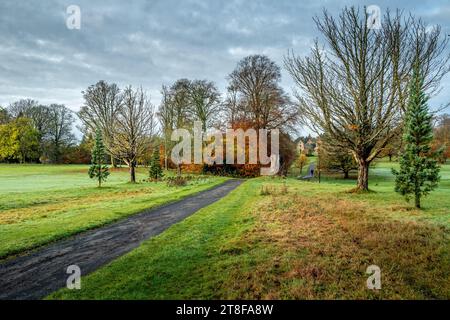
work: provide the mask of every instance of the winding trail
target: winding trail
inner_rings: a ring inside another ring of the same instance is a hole
[[[64,286],[69,275],[66,271],[69,265],[79,265],[82,275],[88,274],[137,247],[145,240],[159,234],[172,225],[182,220],[200,209],[213,203],[225,196],[242,183],[242,180],[229,180],[213,188],[185,198],[176,202],[152,209],[147,210],[114,223],[79,234],[71,238],[51,244],[39,250],[4,262],[0,264],[0,299],[39,299]]]

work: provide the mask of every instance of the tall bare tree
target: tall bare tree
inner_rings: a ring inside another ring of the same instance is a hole
[[[48,132],[45,140],[48,145],[48,149],[49,156],[52,162],[57,163],[61,161],[62,153],[64,147],[68,147],[74,142],[75,138],[72,132],[74,117],[73,112],[64,105],[55,104],[51,104],[48,108],[49,108],[49,123]]]
[[[367,11],[352,7],[343,9],[337,20],[324,11],[323,17],[314,19],[318,29],[322,33],[328,44],[326,49],[316,42],[310,55],[304,58],[296,56],[292,53],[285,58],[285,66],[295,81],[299,89],[296,94],[301,114],[305,124],[318,133],[323,133],[338,146],[350,150],[359,166],[357,190],[368,190],[368,179],[369,165],[395,136],[401,126],[403,113],[406,107],[407,85],[415,56],[423,62],[423,71],[426,79],[425,86],[429,92],[436,92],[441,78],[448,70],[448,57],[443,56],[445,46],[448,41],[440,36],[440,27],[427,31],[422,21],[410,16],[404,19],[399,11],[393,16],[389,12],[384,16],[380,29],[371,29],[367,22],[368,16]]]
[[[23,117],[31,119],[33,126],[38,132],[38,138],[41,145],[42,145],[42,141],[49,130],[49,118],[50,120],[49,111],[49,107],[44,105],[40,105],[37,100],[27,99],[22,99],[12,103],[8,108],[8,114],[13,118],[18,118]]]
[[[21,99],[10,104],[8,108],[8,113],[9,113],[11,117],[16,118],[22,117],[26,117],[26,115],[31,108],[39,106],[38,105],[38,101],[31,99]]]
[[[222,104],[223,109],[225,117],[224,122],[227,122],[231,124],[235,123],[239,120],[242,120],[245,116],[244,108],[242,105],[243,101],[240,97],[238,89],[232,85],[228,85],[226,96]],[[226,129],[226,123],[223,123],[223,124]]]
[[[110,150],[115,157],[123,160],[128,166],[130,171],[130,182],[136,183],[136,175],[135,171],[138,157],[142,156],[148,145],[148,138],[152,136],[155,128],[154,113],[154,109],[146,93],[140,88],[135,90],[131,87],[127,87],[123,92],[122,105],[114,119],[114,124],[112,127],[112,139],[110,143]]]
[[[170,90],[167,86],[163,85],[161,92],[162,97],[160,106],[159,106],[157,115],[160,123],[164,141],[164,159],[165,169],[168,170],[168,151],[170,142],[170,138],[174,127],[175,119],[175,115],[172,102],[172,94]]]
[[[174,124],[176,128],[180,128],[184,127],[189,126],[192,121],[189,110],[190,110],[190,91],[191,81],[187,79],[179,79],[170,87],[171,95],[171,107],[173,108],[174,118]]]
[[[240,113],[253,123],[256,129],[287,128],[296,123],[298,116],[298,110],[291,102],[280,86],[281,77],[280,68],[266,56],[260,55],[252,55],[246,57],[239,62],[236,68],[229,76],[230,84],[229,88],[236,91],[238,104],[233,106],[239,106],[244,109]]]
[[[49,130],[49,121],[50,109],[48,106],[39,104],[41,105],[33,106],[25,112],[25,117],[30,118],[32,121],[34,127],[39,133],[39,140],[42,140],[48,132]]]
[[[84,125],[86,130],[92,134],[96,132],[97,128],[101,129],[107,151],[112,155],[111,148],[111,143],[113,136],[115,120],[121,108],[122,100],[121,92],[118,86],[114,83],[110,84],[105,81],[100,81],[93,85],[89,86],[87,90],[82,92],[84,99],[84,104],[78,113],[78,116]],[[111,162],[114,166],[114,157],[111,155]]]
[[[214,83],[206,80],[193,80],[190,85],[189,95],[190,105],[190,111],[194,119],[201,121],[202,125],[202,130],[205,131],[212,123],[218,117],[220,109],[220,94],[217,88]]]
[[[162,100],[158,110],[158,118],[161,125],[164,138],[164,142],[165,152],[164,150],[165,166],[167,170],[168,165],[168,154],[172,145],[170,138],[172,131],[177,128],[186,128],[191,127],[194,117],[192,104],[191,87],[191,81],[187,79],[179,79],[169,87],[163,85],[162,92]],[[178,169],[179,173],[181,169],[179,165]]]

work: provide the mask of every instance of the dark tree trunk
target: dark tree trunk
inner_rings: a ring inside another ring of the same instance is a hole
[[[136,178],[135,171],[136,163],[135,161],[131,161],[130,164],[130,181],[131,183],[135,183],[136,182]]]
[[[167,151],[167,147],[165,144],[164,151],[164,164],[165,170],[168,170],[168,158]]]
[[[359,159],[358,179],[357,189],[361,191],[367,191],[369,190],[368,185],[369,162],[363,159]]]
[[[419,209],[421,208],[420,199],[420,198],[417,194],[415,197],[415,207]]]
[[[415,188],[415,207],[419,209],[421,208],[420,197],[420,186],[417,180],[416,179]],[[416,171],[416,175],[417,177],[417,173]]]
[[[349,171],[345,170],[347,171],[344,171],[344,179],[349,179]]]

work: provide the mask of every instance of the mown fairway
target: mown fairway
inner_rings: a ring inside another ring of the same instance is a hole
[[[391,163],[379,162],[371,171],[371,188],[374,192],[366,194],[352,194],[345,192],[354,186],[354,181],[325,177],[321,183],[299,181],[294,179],[264,178],[249,180],[224,198],[172,227],[162,234],[147,241],[137,249],[82,279],[82,290],[62,290],[48,297],[54,299],[311,299],[425,299],[450,299],[450,165],[443,166],[440,188],[423,201],[423,211],[416,210],[393,191],[393,181],[390,172]],[[379,265],[382,275],[382,289],[378,291],[367,290],[365,269],[372,264]],[[261,194],[263,186],[266,192]]]
[[[92,228],[97,227],[138,212],[142,210],[176,200],[188,195],[211,187],[226,179],[213,177],[203,178],[190,182],[188,186],[179,188],[167,187],[164,182],[152,183],[143,181],[148,177],[145,167],[138,170],[138,184],[127,183],[129,177],[126,169],[113,170],[106,184],[101,188],[97,188],[94,180],[89,179],[87,174],[88,166],[78,165],[59,165],[55,166],[37,165],[10,165],[2,164],[0,170],[0,258],[4,258]]]

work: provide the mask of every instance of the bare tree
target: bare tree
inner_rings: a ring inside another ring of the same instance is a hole
[[[84,104],[78,113],[78,116],[89,133],[96,133],[97,126],[101,129],[107,151],[111,154],[111,142],[113,138],[115,120],[121,108],[122,100],[121,91],[115,83],[109,84],[104,81],[100,81],[93,85],[89,86],[87,90],[82,92],[84,99]],[[111,155],[111,164],[114,164],[114,157]]]
[[[12,118],[16,118],[23,117],[28,118],[32,120],[33,127],[38,131],[39,135],[39,140],[42,144],[42,140],[47,133],[49,129],[49,119],[50,119],[48,106],[38,104],[38,101],[30,99],[22,99],[11,104],[8,109],[8,113]]]
[[[393,19],[385,18],[388,32],[393,33],[399,33],[399,43],[394,43],[393,55],[391,55],[395,66],[395,78],[398,84],[398,88],[402,103],[402,110],[406,112],[406,108],[410,79],[414,69],[415,61],[419,64],[420,72],[424,77],[423,89],[430,96],[436,96],[442,89],[441,84],[441,80],[450,70],[449,66],[450,54],[447,53],[449,40],[442,32],[441,26],[435,25],[431,27],[420,18],[409,15],[402,24],[400,18],[400,13]],[[443,110],[450,105],[449,103],[435,111]],[[386,16],[389,17],[389,11]]]
[[[239,91],[235,86],[231,85],[227,89],[226,97],[222,104],[223,109],[225,113],[225,121],[231,124],[235,123],[245,117],[245,112],[242,111],[245,109],[242,105],[242,101],[239,96]]]
[[[49,150],[49,154],[50,158],[53,162],[57,163],[61,161],[62,153],[63,148],[69,146],[74,142],[75,138],[72,132],[72,128],[74,120],[73,112],[69,109],[63,105],[56,104],[52,104],[48,107],[49,109],[49,124],[48,131],[46,135],[45,140],[48,144]]]
[[[229,75],[230,83],[229,88],[237,94],[233,99],[234,107],[239,106],[244,109],[240,113],[253,123],[256,129],[286,128],[291,127],[296,123],[298,116],[298,110],[290,101],[279,85],[281,78],[280,68],[272,61],[268,57],[260,55],[251,55],[241,60],[234,71]],[[232,112],[236,115],[236,110]]]
[[[157,115],[160,123],[163,135],[164,143],[164,157],[165,169],[168,170],[168,151],[170,140],[171,134],[174,128],[175,116],[172,101],[172,95],[169,88],[163,84],[161,92],[162,97],[160,106],[159,106]]]
[[[34,128],[39,132],[40,138],[41,139],[48,133],[49,129],[49,121],[50,109],[48,106],[44,105],[36,105],[38,106],[33,106],[26,111],[25,113],[25,117],[30,118],[32,121]]]
[[[169,87],[163,85],[162,92],[162,100],[158,112],[158,116],[164,137],[164,145],[165,149],[164,153],[165,163],[166,170],[168,166],[168,154],[172,144],[170,137],[173,130],[177,128],[190,128],[195,117],[195,107],[193,107],[193,97],[191,94],[191,81],[187,79],[179,79],[174,84]],[[196,93],[195,98],[197,103],[200,103],[200,95]],[[178,171],[179,173],[182,167],[178,164]]]
[[[295,81],[299,90],[296,94],[301,114],[305,124],[318,133],[322,133],[337,146],[350,150],[359,166],[357,190],[368,190],[368,179],[369,165],[395,136],[399,134],[398,128],[401,128],[402,114],[406,107],[407,84],[414,57],[418,57],[426,64],[423,68],[427,79],[426,86],[430,92],[436,89],[442,76],[448,71],[447,58],[439,59],[448,40],[441,40],[439,27],[427,33],[422,22],[411,17],[405,20],[398,11],[393,17],[389,12],[385,15],[380,29],[370,29],[367,23],[368,13],[352,7],[344,9],[337,20],[324,11],[323,17],[313,19],[328,43],[326,50],[316,42],[309,57],[302,58],[290,53],[285,59],[285,66]]]
[[[180,128],[188,126],[192,120],[189,115],[190,115],[190,88],[191,82],[187,79],[179,79],[170,87],[171,97],[171,107],[173,108],[174,120],[174,124],[176,128]]]
[[[217,118],[220,110],[220,94],[217,88],[214,83],[206,80],[193,80],[190,85],[189,95],[190,105],[190,111],[192,114],[194,119],[201,121],[202,125],[202,130],[206,131],[207,127]]]
[[[22,99],[17,101],[10,104],[8,108],[8,112],[12,118],[26,117],[26,115],[31,108],[38,106],[38,101],[31,99]]]
[[[135,90],[131,87],[127,87],[123,92],[122,105],[117,114],[114,120],[114,124],[112,127],[111,153],[117,158],[121,159],[128,165],[130,172],[130,182],[135,183],[136,179],[135,171],[137,163],[137,159],[145,152],[149,139],[152,135],[155,128],[154,113],[154,109],[150,101],[145,92],[141,88]]]

